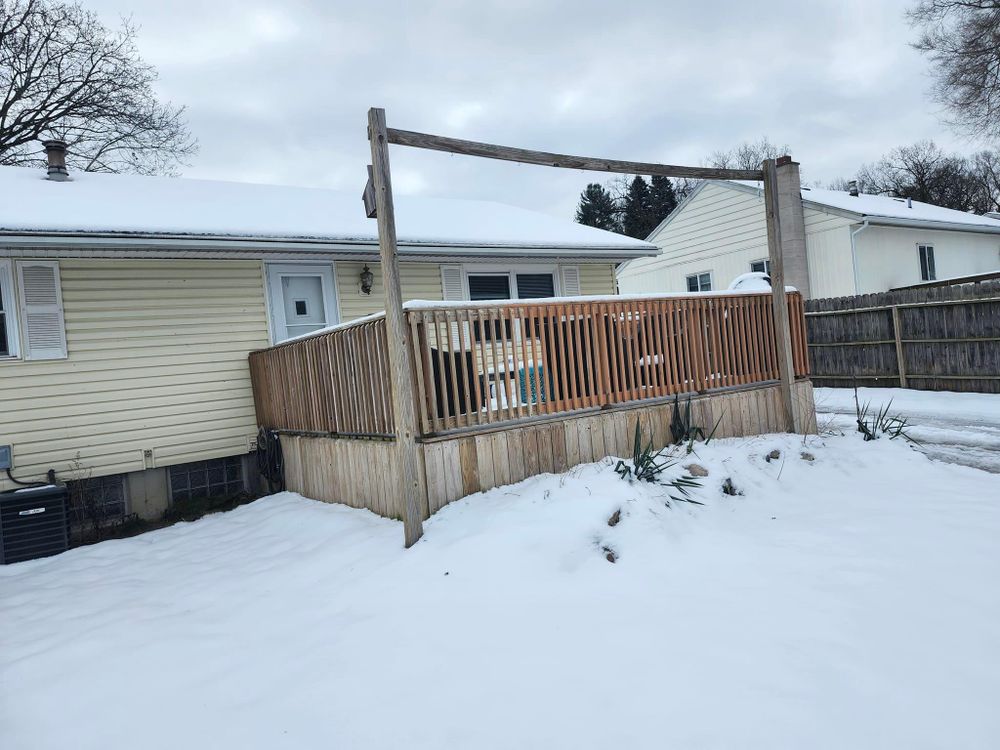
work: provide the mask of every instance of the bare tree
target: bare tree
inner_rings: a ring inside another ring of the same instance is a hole
[[[769,141],[766,135],[755,141],[746,141],[729,150],[714,152],[708,159],[708,166],[723,169],[755,170],[760,168],[761,164],[765,159],[778,157],[790,153],[787,145],[777,146]]]
[[[922,141],[913,145],[895,148],[877,162],[862,166],[856,177],[864,192],[908,198],[956,210],[984,213],[994,207],[996,185],[990,186],[989,168],[996,166],[997,155],[992,152],[984,152],[973,159],[946,153],[932,141]]]
[[[55,137],[68,141],[70,165],[85,171],[130,172],[145,174],[172,173],[196,152],[196,143],[187,131],[183,108],[158,101],[152,88],[157,76],[155,69],[140,59],[135,44],[135,27],[126,20],[117,32],[102,25],[95,15],[74,2],[64,3],[51,0],[0,0],[0,165],[31,165],[43,163],[37,140]]]
[[[934,100],[948,108],[950,123],[971,135],[994,138],[1000,137],[1000,0],[920,0],[907,14],[911,24],[921,29],[920,36],[913,46],[926,53],[931,60],[934,82],[931,92]]]

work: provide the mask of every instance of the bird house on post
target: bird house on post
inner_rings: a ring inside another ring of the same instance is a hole
[[[377,218],[376,196],[373,178],[373,167],[370,165],[367,166],[368,179],[362,197],[364,203],[366,218]]]

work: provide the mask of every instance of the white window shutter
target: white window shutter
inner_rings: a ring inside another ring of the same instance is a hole
[[[443,299],[446,301],[460,301],[465,300],[465,296],[462,269],[462,267],[457,265],[442,265],[441,268]]]
[[[59,359],[67,357],[65,328],[58,261],[21,261],[17,263],[21,317],[23,325],[24,358],[34,360]]]
[[[561,282],[561,296],[579,296],[581,292],[579,268],[576,266],[560,266]]]

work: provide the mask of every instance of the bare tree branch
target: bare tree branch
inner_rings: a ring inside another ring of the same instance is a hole
[[[45,162],[36,141],[57,136],[69,144],[68,162],[72,168],[94,171],[152,174],[173,173],[197,152],[197,144],[188,131],[183,108],[159,101],[153,90],[157,71],[140,59],[135,44],[135,27],[127,20],[117,32],[107,29],[94,14],[75,3],[55,0],[0,0],[0,165],[40,165]]]
[[[934,82],[931,92],[932,98],[948,110],[950,124],[971,136],[995,139],[1000,137],[1000,0],[921,0],[906,14],[912,25],[920,29],[920,35],[913,46],[927,54],[931,62]]]

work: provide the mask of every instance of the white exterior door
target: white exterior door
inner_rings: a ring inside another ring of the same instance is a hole
[[[294,264],[280,265],[272,264],[267,267],[268,286],[271,310],[273,340],[276,343],[338,323],[334,277],[332,265],[300,265]]]

